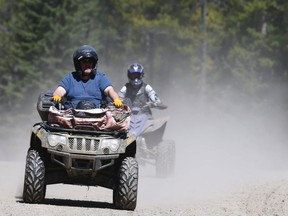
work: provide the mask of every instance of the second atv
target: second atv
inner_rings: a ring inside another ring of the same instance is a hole
[[[137,161],[143,165],[147,164],[151,164],[155,166],[156,170],[156,175],[159,177],[166,177],[170,176],[174,173],[175,165],[175,157],[176,153],[175,144],[174,140],[168,140],[163,138],[163,137],[169,117],[154,118],[146,112],[147,108],[167,109],[167,106],[161,104],[156,107],[153,103],[149,102],[143,107],[137,106],[132,106],[130,99],[125,99],[125,103],[131,107],[130,130],[136,134],[137,138]]]

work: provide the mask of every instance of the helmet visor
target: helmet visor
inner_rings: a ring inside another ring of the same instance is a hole
[[[138,72],[132,72],[134,73],[129,73],[128,75],[130,79],[134,80],[137,79],[141,79],[142,78],[142,74]]]

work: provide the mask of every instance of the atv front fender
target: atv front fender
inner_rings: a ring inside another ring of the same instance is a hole
[[[168,122],[169,118],[170,117],[163,117],[161,118],[149,120],[146,122],[145,129],[143,132],[143,133],[147,133],[152,132],[157,130],[163,126]]]

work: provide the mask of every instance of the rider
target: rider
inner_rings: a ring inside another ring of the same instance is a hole
[[[60,102],[62,97],[66,95],[67,101],[65,104],[65,109],[70,108],[77,108],[77,104],[82,101],[89,101],[94,103],[96,108],[100,107],[101,100],[106,100],[107,96],[112,99],[114,106],[122,106],[122,102],[112,86],[110,81],[105,74],[97,70],[98,56],[96,52],[95,48],[89,45],[83,45],[74,52],[73,59],[75,71],[68,74],[64,78],[59,84],[54,92],[52,97],[55,102]]]
[[[153,88],[148,84],[141,80],[144,76],[144,69],[142,65],[137,63],[132,63],[134,64],[130,65],[127,71],[127,74],[129,82],[124,85],[120,90],[118,93],[119,97],[123,100],[127,98],[129,98],[132,104],[132,106],[143,107],[148,103],[146,102],[152,102],[153,106],[153,107],[160,108],[162,104],[163,109],[163,105],[160,99],[157,95]],[[152,117],[152,113],[150,108],[147,105],[144,109],[144,111]]]

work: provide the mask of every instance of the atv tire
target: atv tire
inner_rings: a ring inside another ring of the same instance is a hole
[[[175,154],[176,156],[175,148],[175,144],[173,140],[164,140],[159,144],[157,148],[156,167],[156,175],[159,177],[166,177],[170,176],[174,174],[175,164]]]
[[[117,182],[115,187],[113,190],[113,203],[118,209],[127,210],[134,210],[136,207],[137,200],[138,182],[138,164],[135,158],[131,157],[128,157],[123,160],[121,165],[119,169]]]
[[[45,178],[45,166],[43,161],[36,150],[29,150],[27,155],[26,162],[25,176],[24,180],[23,197],[23,201],[26,203],[41,203],[43,200],[45,196],[46,191]]]

